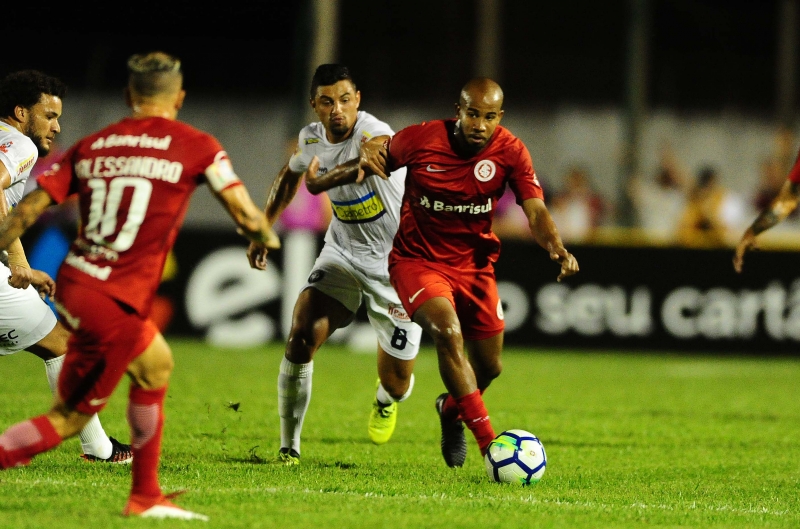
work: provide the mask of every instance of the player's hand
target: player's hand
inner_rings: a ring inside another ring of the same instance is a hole
[[[733,259],[733,265],[736,272],[740,274],[743,268],[744,255],[749,250],[757,250],[758,246],[756,242],[756,237],[751,230],[747,230],[738,244],[735,250],[735,253]]]
[[[46,273],[39,270],[31,270],[32,276],[31,284],[34,286],[43,300],[48,296],[53,297],[56,291],[56,282]]]
[[[553,251],[549,254],[551,259],[561,264],[561,271],[557,278],[557,282],[561,282],[563,278],[576,274],[579,270],[578,263],[574,256],[565,250],[563,249],[560,251]]]
[[[270,225],[265,228],[257,232],[246,233],[241,227],[237,227],[237,233],[249,239],[253,243],[260,245],[268,250],[277,250],[281,248],[280,238]]]
[[[266,270],[267,266],[267,259],[268,249],[262,245],[251,241],[247,250],[247,256],[251,268],[261,270]]]
[[[305,177],[308,182],[313,182],[317,179],[317,175],[319,168],[319,158],[315,155],[311,160],[305,173]]]
[[[16,264],[10,264],[11,275],[8,279],[9,285],[15,288],[26,289],[31,284],[32,278],[32,273],[31,269],[25,266]]]
[[[369,175],[374,174],[384,179],[388,179],[388,156],[389,136],[379,136],[361,144],[359,163],[359,169],[356,183],[360,183]]]

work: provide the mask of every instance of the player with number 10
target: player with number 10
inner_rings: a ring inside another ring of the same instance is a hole
[[[34,456],[58,446],[62,440],[77,434],[93,414],[101,411],[126,372],[131,380],[127,412],[133,456],[131,493],[123,514],[144,517],[198,519],[207,518],[174,505],[159,487],[158,472],[164,416],[163,405],[174,360],[168,344],[148,316],[168,253],[173,245],[193,192],[206,183],[234,220],[241,234],[274,250],[281,243],[239,179],[221,145],[213,136],[176,120],[185,96],[179,60],[163,52],[132,56],[128,62],[129,80],[125,96],[132,115],[76,142],[59,162],[38,178],[39,187],[22,200],[0,226],[0,250],[19,237],[48,206],[78,195],[80,218],[78,233],[57,276],[56,308],[72,334],[59,381],[57,401],[47,413],[9,427],[0,437],[0,469],[28,464]]]

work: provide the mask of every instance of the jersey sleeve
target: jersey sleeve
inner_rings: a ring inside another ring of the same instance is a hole
[[[788,178],[791,182],[796,183],[800,183],[800,151],[794,165],[788,174]]]
[[[410,141],[413,137],[413,133],[411,132],[412,126],[400,130],[390,139],[388,151],[388,170],[394,171],[409,164],[408,155],[410,151]]]
[[[355,132],[361,136],[361,142],[368,141],[377,136],[385,136],[383,135],[393,136],[394,132],[389,125],[371,116],[370,119],[366,119],[363,125],[359,127]]]
[[[39,175],[36,181],[38,188],[43,189],[56,203],[61,204],[69,197],[77,192],[77,180],[74,176],[73,160],[79,144],[75,144],[65,153],[61,160],[51,165],[46,171]]]
[[[301,129],[298,139],[298,144],[297,148],[291,157],[288,164],[289,170],[295,173],[304,173],[307,169],[310,162],[313,157],[313,146],[316,142],[316,138],[312,138],[308,133],[308,128]]]
[[[194,142],[195,152],[199,153],[198,160],[198,169],[195,174],[201,183],[204,179],[214,191],[218,193],[236,185],[240,185],[241,181],[235,172],[227,153],[219,141],[211,135],[203,133]]]
[[[515,196],[518,203],[520,204],[524,201],[533,198],[544,199],[544,192],[534,170],[531,157],[527,147],[520,141],[518,141],[517,155],[516,160],[512,160],[512,171],[510,175],[508,183]]]
[[[11,180],[10,184],[13,185],[25,178],[38,159],[38,153],[35,145],[32,140],[26,137],[19,139],[16,138],[0,146],[0,162],[4,165],[10,176]]]

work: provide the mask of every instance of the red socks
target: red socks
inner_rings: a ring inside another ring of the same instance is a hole
[[[0,437],[0,468],[5,469],[29,464],[32,457],[58,446],[62,439],[44,414],[32,419],[10,426]]]
[[[483,455],[485,455],[486,449],[491,441],[495,438],[495,434],[490,422],[489,416],[483,401],[480,390],[477,390],[467,395],[456,399],[449,397],[445,402],[445,407],[448,401],[455,400],[460,417],[473,434]]]
[[[131,430],[131,443],[133,456],[132,467],[132,487],[131,494],[153,497],[161,497],[161,491],[158,481],[158,467],[160,455],[163,423],[164,422],[163,405],[167,387],[155,390],[146,390],[137,386],[131,386],[127,414],[128,420]]]

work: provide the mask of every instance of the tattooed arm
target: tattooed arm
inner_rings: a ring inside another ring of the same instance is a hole
[[[30,226],[34,224],[44,210],[49,206],[54,203],[50,195],[40,189],[36,189],[29,194],[0,222],[0,250],[8,249]]]
[[[744,255],[748,250],[757,248],[756,241],[756,236],[778,224],[791,214],[797,208],[800,197],[800,184],[787,180],[777,195],[766,209],[762,211],[743,235],[736,249],[733,261],[734,269],[740,273],[743,265]]]

